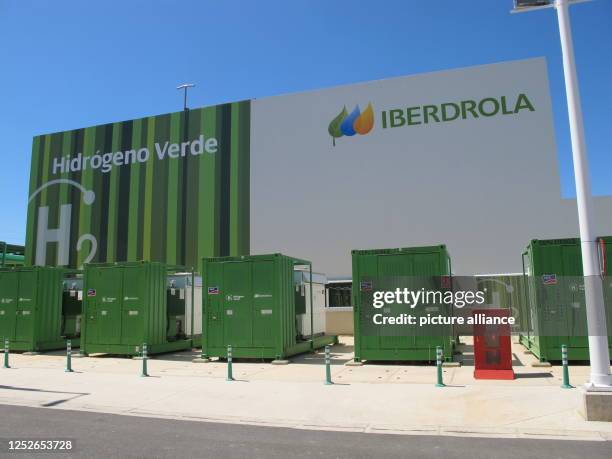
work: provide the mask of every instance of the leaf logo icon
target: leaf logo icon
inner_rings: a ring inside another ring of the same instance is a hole
[[[363,112],[360,111],[359,105],[355,106],[354,110],[349,114],[345,105],[342,110],[330,123],[328,127],[328,132],[332,139],[334,147],[335,145],[335,139],[345,136],[354,136],[355,134],[364,135],[368,134],[374,128],[374,113],[371,101]]]
[[[335,147],[335,139],[343,136],[344,135],[340,127],[342,123],[348,115],[348,113],[345,106],[342,110],[330,123],[328,127],[328,131],[333,140],[333,144]]]

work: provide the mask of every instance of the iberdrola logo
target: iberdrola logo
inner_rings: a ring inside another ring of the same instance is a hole
[[[354,136],[355,134],[366,135],[371,131],[374,125],[374,116],[372,104],[370,102],[365,110],[361,113],[358,104],[350,114],[347,112],[346,105],[343,109],[329,124],[328,131],[333,140],[333,144],[335,147],[335,139],[345,136]]]

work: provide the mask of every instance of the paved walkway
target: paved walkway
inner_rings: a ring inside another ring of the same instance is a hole
[[[324,385],[323,355],[319,353],[295,357],[287,367],[258,362],[239,362],[234,364],[235,382],[225,382],[226,363],[195,364],[190,361],[198,353],[184,352],[158,356],[149,362],[149,378],[140,377],[141,362],[125,358],[95,357],[73,359],[74,373],[64,373],[65,356],[60,353],[32,356],[11,354],[11,369],[0,369],[0,403],[6,404],[112,413],[139,416],[331,430],[415,434],[438,434],[468,436],[522,438],[558,438],[592,440],[612,440],[612,423],[585,422],[577,412],[581,402],[581,389],[562,390],[560,367],[534,368],[529,365],[535,358],[525,354],[521,345],[514,344],[514,367],[518,377],[513,381],[477,381],[472,378],[473,367],[467,364],[460,368],[444,368],[445,388],[435,388],[435,367],[379,364],[351,367],[343,365],[352,357],[352,343],[349,337],[333,348],[332,386]],[[571,367],[571,382],[578,386],[586,381],[589,367]],[[469,349],[466,345],[466,363]]]

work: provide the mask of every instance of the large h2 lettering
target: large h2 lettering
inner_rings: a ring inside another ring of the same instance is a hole
[[[65,266],[69,264],[70,258],[70,241],[71,219],[72,204],[61,204],[59,210],[59,226],[56,228],[49,228],[49,206],[43,206],[38,208],[38,219],[36,241],[35,264],[42,266],[46,265],[47,243],[57,243],[57,254],[55,265],[60,266]],[[93,190],[88,190],[79,183],[69,179],[54,179],[44,184],[38,188],[30,195],[29,203],[43,190],[51,185],[66,184],[76,187],[83,193],[83,203],[88,206],[92,205],[95,200],[95,194]],[[90,252],[84,259],[79,269],[85,264],[90,262],[95,257],[97,250],[97,239],[93,235],[88,233],[80,236],[76,243],[76,250],[81,252],[84,242],[90,242]]]
[[[35,264],[41,266],[46,265],[47,243],[57,243],[57,253],[56,266],[64,266],[69,264],[69,252],[72,204],[64,204],[60,206],[59,219],[59,226],[56,228],[49,228],[49,207],[45,206],[38,209],[38,218],[36,244],[36,249]]]

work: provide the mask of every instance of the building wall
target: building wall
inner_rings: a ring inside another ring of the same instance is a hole
[[[522,251],[529,240],[578,236],[575,202],[561,198],[546,62],[539,58],[408,76],[210,107],[34,137],[27,228],[27,263],[78,267],[89,261],[156,260],[196,267],[203,256],[280,252],[314,261],[314,268],[329,275],[350,274],[350,250],[447,244],[453,261],[453,271],[459,275],[487,272],[520,272]],[[612,234],[612,197],[596,198],[597,233]],[[114,165],[115,153],[146,148],[150,154],[146,161]],[[196,153],[157,156],[159,148],[184,144]],[[114,158],[107,171],[91,166],[95,156]],[[72,164],[81,153],[91,167],[72,170],[63,164]]]
[[[33,144],[26,243],[28,264],[80,266],[86,262],[105,262],[151,260],[197,267],[202,256],[237,255],[249,253],[249,204],[250,102],[246,101],[39,136],[34,138]]]
[[[325,311],[325,332],[329,335],[354,335],[354,324],[353,307],[343,307],[341,308],[327,308]]]
[[[449,248],[455,274],[464,275],[482,272],[520,272],[522,251],[530,239],[577,236],[578,231],[575,204],[561,198],[548,80],[545,59],[537,58],[389,79],[252,101],[251,194],[251,246],[254,253],[281,251],[313,260],[315,269],[334,276],[351,273],[350,256],[351,249],[405,247],[445,243]],[[423,116],[414,120],[422,123],[389,128],[389,110],[506,96],[508,102],[520,95],[525,93],[535,110],[523,109],[517,113],[461,118],[452,121],[423,123]],[[371,103],[374,110],[374,127],[368,134],[331,138],[329,125],[345,106],[349,114],[357,104],[362,110]],[[612,197],[596,199],[597,229],[600,234],[612,234]],[[383,111],[387,116],[387,128],[383,127]]]

